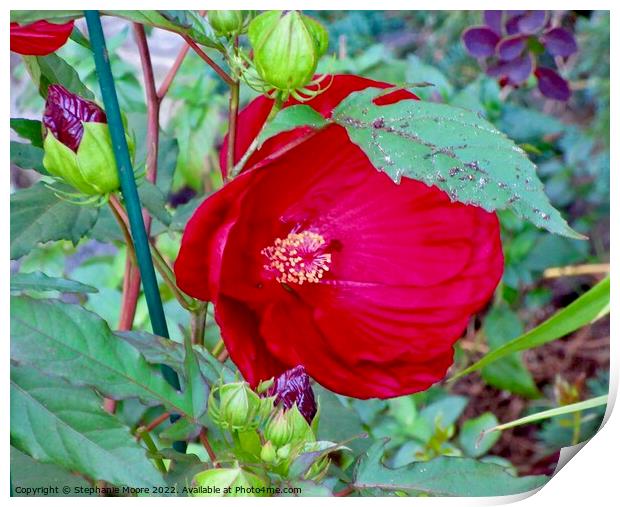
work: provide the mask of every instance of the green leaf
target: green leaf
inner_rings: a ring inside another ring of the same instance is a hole
[[[96,208],[72,204],[59,199],[44,183],[40,182],[27,189],[18,191],[10,196],[10,206],[11,236],[10,241],[11,259],[16,259],[31,251],[37,244],[58,240],[71,240],[74,245],[89,231],[96,221],[99,210]]]
[[[100,317],[76,305],[66,304],[56,300],[39,300],[21,296],[11,298],[11,358],[17,362],[35,367],[45,374],[58,376],[69,380],[72,384],[92,386],[105,395],[115,399],[138,398],[146,403],[163,404],[169,409],[193,419],[191,399],[175,390],[165,381],[158,368],[147,363],[137,350],[116,336]]]
[[[501,466],[489,463],[484,463],[470,458],[448,457],[439,457],[427,462],[418,462],[394,469],[387,468],[382,463],[383,451],[386,441],[376,441],[358,463],[353,484],[356,489],[371,489],[376,488],[386,491],[400,491],[414,495],[419,494],[435,496],[497,496],[510,495],[530,491],[540,487],[548,481],[549,477],[541,476],[513,477]]]
[[[90,487],[90,484],[84,479],[57,465],[40,463],[34,460],[14,447],[10,447],[10,468],[11,480],[15,496],[32,496],[28,489],[40,488],[44,485],[53,488],[58,488],[58,496],[84,496],[76,492],[75,488],[81,488]],[[64,486],[69,486],[69,494],[64,494],[63,489]]]
[[[151,182],[144,180],[138,188],[139,197],[142,204],[152,216],[166,226],[170,225],[172,221],[172,217],[166,208],[166,198],[161,190]]]
[[[11,162],[22,169],[31,169],[45,175],[49,174],[43,165],[43,159],[44,153],[43,149],[28,143],[22,143],[15,141],[10,141],[10,158]]]
[[[59,84],[65,87],[69,91],[89,100],[94,100],[94,95],[81,81],[75,69],[64,60],[52,52],[51,54],[44,56],[23,56],[24,63],[35,85],[43,98],[47,98],[47,90],[50,84]]]
[[[319,129],[329,124],[322,115],[309,106],[305,105],[295,105],[281,110],[274,118],[265,125],[258,138],[259,149],[266,140],[283,132],[290,131],[303,126],[315,129]]]
[[[10,118],[10,128],[21,137],[30,141],[32,145],[41,148],[43,147],[42,128],[42,123],[38,120],[19,118]]]
[[[184,368],[185,352],[182,344],[146,332],[136,331],[116,332],[118,337],[130,344],[140,352],[147,361],[152,364],[166,364],[177,371],[184,378],[185,373]],[[201,372],[205,379],[212,384],[217,383],[221,376],[225,382],[235,382],[235,373],[227,366],[221,363],[206,350],[198,346],[194,346],[194,351],[200,366]]]
[[[483,368],[481,372],[482,377],[488,384],[501,389],[505,389],[513,393],[532,398],[541,396],[530,373],[523,362],[521,354],[514,353],[495,362]],[[523,326],[517,315],[508,308],[494,308],[485,317],[483,329],[490,350],[495,350],[520,335],[524,332]]]
[[[499,433],[486,433],[484,432],[497,425],[498,421],[494,414],[490,412],[486,412],[476,418],[470,419],[464,422],[460,430],[458,439],[461,447],[468,456],[475,458],[479,457],[487,453],[495,444],[500,437]]]
[[[350,139],[362,149],[377,169],[387,173],[397,184],[403,176],[436,186],[448,194],[452,200],[479,206],[489,211],[507,208],[538,226],[567,237],[584,238],[569,227],[556,209],[551,206],[536,173],[536,168],[522,149],[495,128],[492,124],[473,112],[443,104],[408,99],[391,105],[378,106],[372,102],[379,94],[378,90],[371,88],[350,95],[337,106],[333,114],[333,121],[346,128]]]
[[[529,424],[561,415],[569,414],[606,405],[609,396],[606,394],[583,401],[543,411],[520,418],[510,422],[488,428],[486,432],[500,431],[522,425]]]
[[[63,278],[48,277],[44,272],[32,272],[30,273],[16,273],[11,275],[10,286],[10,291],[22,291],[26,290],[39,291],[55,291],[69,293],[97,293],[98,289],[81,283],[76,281]]]
[[[610,279],[607,277],[566,307],[535,328],[502,346],[490,352],[481,359],[469,367],[450,378],[450,382],[488,365],[497,360],[519,351],[537,347],[554,340],[558,339],[595,320],[609,313],[610,295]]]
[[[196,42],[205,46],[217,49],[223,49],[222,45],[217,39],[207,21],[196,11],[185,11],[182,21],[177,17],[168,15],[164,16],[162,12],[170,13],[175,11],[147,11],[105,10],[101,13],[119,17],[148,26],[153,26],[184,35],[188,36]]]
[[[78,10],[18,10],[10,10],[10,21],[19,23],[21,25],[29,24],[39,20],[45,20],[51,23],[59,24],[63,24],[74,19],[77,19],[84,16],[84,11]]]
[[[184,338],[184,349],[185,355],[183,364],[183,368],[185,381],[183,388],[185,393],[191,398],[192,406],[192,412],[196,418],[200,417],[205,411],[207,407],[208,395],[209,393],[208,384],[201,371],[199,363],[192,345],[190,337],[188,333]]]
[[[37,368],[13,367],[11,371],[11,444],[40,462],[57,464],[69,470],[78,471],[95,480],[104,480],[113,484],[135,487],[146,487],[165,484],[163,479],[147,458],[145,450],[137,444],[130,432],[118,419],[107,413],[101,407],[102,400],[90,389],[72,386],[63,380],[44,376]]]

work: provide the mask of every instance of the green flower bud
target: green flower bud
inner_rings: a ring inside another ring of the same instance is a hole
[[[267,441],[262,447],[260,455],[261,460],[267,463],[275,463],[277,459],[276,449],[271,441]]]
[[[208,12],[208,20],[218,36],[225,36],[227,37],[241,34],[246,30],[248,21],[251,17],[253,11],[241,10],[212,10]]]
[[[293,436],[293,428],[288,418],[284,409],[280,408],[270,417],[265,427],[264,434],[265,438],[274,444],[278,448],[283,446],[290,442]]]
[[[316,70],[319,58],[326,52],[328,43],[328,35],[326,30],[317,22],[297,11],[267,11],[254,18],[249,26],[248,33],[249,39],[254,52],[254,63],[259,76],[269,85],[287,95],[294,90],[302,88],[310,83]]]
[[[262,478],[237,466],[234,468],[216,468],[202,471],[195,475],[192,481],[192,492],[193,496],[217,497],[230,496],[264,496],[265,492],[266,484]]]
[[[278,408],[267,421],[264,432],[265,438],[271,441],[277,448],[290,444],[294,445],[307,442],[311,442],[315,440],[314,434],[310,426],[298,409],[297,405],[293,405],[289,410],[283,407]]]
[[[287,460],[289,457],[291,453],[291,446],[292,445],[288,444],[278,449],[276,454],[278,459],[281,460]]]
[[[253,391],[246,382],[236,382],[213,388],[209,397],[208,408],[208,412],[211,417],[218,425],[224,429],[243,431],[254,429],[259,425],[262,419],[264,401]],[[219,400],[215,398],[216,393],[219,397]]]

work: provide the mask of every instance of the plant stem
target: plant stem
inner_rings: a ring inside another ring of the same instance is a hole
[[[144,430],[145,432],[149,432],[169,418],[171,414],[169,412],[165,412],[159,416],[146,426],[145,425]],[[138,440],[142,438],[143,432],[137,432],[136,436]]]
[[[152,250],[154,264],[158,272],[177,300],[182,307],[189,311],[195,311],[197,304],[193,299],[186,295],[178,288],[173,270],[168,264],[154,244],[151,241],[151,252]]]
[[[203,303],[191,314],[191,330],[192,344],[204,346],[204,336],[205,332],[207,311],[208,307],[207,303]]]
[[[353,492],[355,491],[355,487],[351,484],[348,484],[346,487],[339,491],[335,493],[334,494],[335,497],[342,497],[347,496]]]
[[[255,152],[259,145],[259,140],[266,126],[275,116],[282,107],[283,104],[280,98],[277,98],[274,103],[270,112],[259,132],[237,164],[235,165],[233,169],[227,172],[228,179],[231,179],[239,175],[250,157]],[[229,142],[229,148],[230,146],[230,140]]]
[[[220,468],[220,466],[217,462],[217,457],[208,439],[206,429],[203,427],[199,435],[199,438],[201,442],[213,464],[215,468]]]
[[[95,10],[86,10],[85,15],[98,78],[106,114],[123,196],[126,204],[135,249],[153,332],[158,335],[169,338],[169,333],[149,247],[148,234],[142,214],[135,178],[114,82],[99,13]],[[177,373],[167,365],[162,365],[161,370],[166,381],[176,390],[180,390],[180,383]],[[174,442],[174,448],[181,453],[186,451],[186,442]]]
[[[139,439],[142,439],[149,451],[155,454],[159,452],[149,432],[144,427],[140,427],[136,432]],[[167,473],[167,470],[163,461],[162,457],[153,457],[152,459],[159,470],[163,473]]]
[[[224,349],[225,345],[222,339],[220,338],[211,352],[212,355],[216,357],[220,354],[221,354]]]
[[[229,113],[228,117],[229,121],[229,130],[227,156],[227,174],[231,174],[234,170],[236,150],[236,143],[237,123],[239,103],[240,82],[236,79],[230,87],[230,92]]]
[[[188,52],[190,48],[188,44],[185,44],[177,56],[172,66],[165,77],[157,91],[157,96],[160,103],[166,95]]]
[[[209,66],[213,68],[216,73],[230,86],[234,83],[233,79],[214,61],[210,57],[188,36],[182,35],[187,44],[195,51],[198,56],[206,62]]]

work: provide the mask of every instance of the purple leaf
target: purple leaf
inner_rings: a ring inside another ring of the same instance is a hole
[[[546,20],[546,11],[526,11],[518,20],[517,24],[519,29],[521,33],[528,34],[534,34],[540,31],[544,27]]]
[[[310,385],[310,379],[303,366],[300,365],[286,371],[276,378],[273,385],[269,388],[266,394],[268,396],[275,396],[274,407],[281,403],[286,409],[290,409],[296,403],[300,412],[310,425],[317,411],[317,407],[313,391]]]
[[[538,87],[543,95],[549,98],[562,101],[567,101],[570,97],[571,93],[567,81],[562,78],[559,74],[552,69],[544,67],[539,67],[535,70],[535,74],[538,80]]]
[[[467,51],[473,56],[477,58],[482,58],[490,56],[494,54],[496,45],[499,40],[499,36],[494,31],[487,27],[471,27],[463,32],[462,39]]]
[[[542,42],[549,53],[554,56],[567,57],[575,53],[578,49],[577,44],[573,35],[570,31],[560,27],[556,27],[551,29],[544,34],[542,38]]]
[[[515,36],[509,37],[501,40],[497,46],[496,51],[499,58],[503,61],[507,61],[512,60],[520,56],[523,51],[525,47],[525,38],[519,34]]]
[[[485,25],[495,32],[500,37],[502,33],[502,19],[503,11],[499,10],[488,10],[483,12],[483,17]]]
[[[66,90],[62,85],[53,84],[48,87],[48,94],[43,119],[43,125],[61,142],[76,153],[82,138],[84,129],[81,122],[92,122],[107,123],[105,112],[96,104]]]

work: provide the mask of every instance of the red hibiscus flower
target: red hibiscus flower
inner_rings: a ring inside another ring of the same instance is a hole
[[[10,30],[10,50],[23,55],[35,55],[39,56],[46,55],[55,51],[64,45],[69,37],[73,29],[74,23],[73,21],[63,24],[56,24],[41,20],[30,24],[21,26],[17,23],[11,23]]]
[[[193,296],[214,303],[215,317],[232,360],[252,385],[300,364],[316,381],[335,392],[359,398],[398,396],[422,390],[444,377],[453,359],[453,343],[460,337],[471,316],[486,304],[501,277],[503,261],[497,216],[480,208],[452,202],[443,191],[405,177],[399,186],[375,168],[340,126],[332,125],[314,134],[304,127],[276,136],[251,157],[244,172],[207,199],[187,224],[175,270],[180,287]],[[331,88],[307,103],[325,116],[349,93],[369,87],[385,88],[389,85],[353,76],[334,76]],[[237,158],[245,151],[265,120],[272,103],[261,96],[240,113],[237,148]],[[379,99],[385,104],[416,97],[402,90]]]

